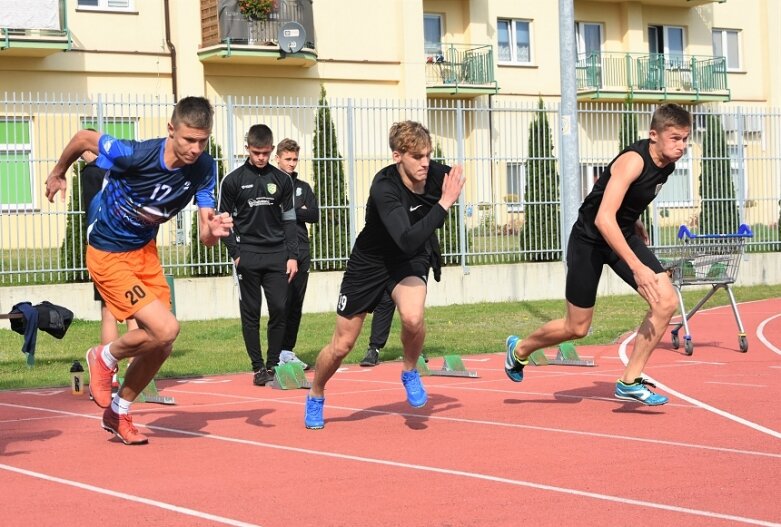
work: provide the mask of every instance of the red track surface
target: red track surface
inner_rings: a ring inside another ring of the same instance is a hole
[[[176,407],[137,403],[133,408],[135,423],[151,437],[149,446],[122,446],[99,427],[100,409],[87,399],[62,390],[0,391],[0,523],[4,526],[123,526],[154,525],[371,526],[658,525],[714,526],[731,525],[781,525],[781,497],[776,487],[781,473],[781,298],[740,305],[750,347],[747,354],[739,353],[735,320],[729,307],[702,311],[690,321],[695,348],[691,358],[671,349],[667,336],[646,370],[672,399],[666,406],[651,408],[612,399],[612,390],[622,368],[622,344],[577,348],[582,357],[594,357],[598,367],[529,366],[524,383],[512,384],[503,374],[502,335],[490,347],[491,354],[464,358],[468,368],[477,370],[481,378],[426,377],[429,405],[414,411],[404,401],[397,362],[368,370],[353,366],[336,374],[327,389],[326,429],[312,432],[303,428],[304,390],[285,391],[253,387],[249,375],[157,382],[163,394],[176,397]],[[430,367],[439,369],[442,359],[433,358]]]

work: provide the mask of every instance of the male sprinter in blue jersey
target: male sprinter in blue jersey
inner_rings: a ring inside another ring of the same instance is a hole
[[[168,137],[144,141],[120,140],[88,130],[78,131],[66,146],[46,182],[46,197],[52,202],[59,191],[64,201],[67,185],[65,175],[70,165],[86,150],[99,154],[98,165],[107,171],[102,190],[93,201],[88,216],[87,267],[101,296],[117,320],[135,319],[139,329],[132,330],[107,345],[94,347],[86,353],[90,376],[89,389],[96,404],[105,409],[101,425],[128,445],[145,444],[149,441],[135,428],[129,415],[130,405],[152,380],[172,350],[172,345],[179,332],[179,324],[170,310],[170,292],[158,257],[155,240],[159,225],[173,217],[195,198],[199,211],[200,241],[209,247],[230,232],[232,220],[228,214],[215,215],[215,161],[205,150],[212,129],[213,111],[209,101],[200,97],[187,97],[177,103],[168,126]],[[133,358],[119,392],[111,399],[111,381],[119,360]]]

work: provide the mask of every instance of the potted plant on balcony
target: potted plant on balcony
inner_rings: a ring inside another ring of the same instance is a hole
[[[275,10],[276,6],[276,0],[239,0],[238,3],[240,13],[249,21],[263,21],[268,19],[271,12]]]
[[[276,0],[239,0],[238,3],[239,10],[242,15],[248,22],[248,44],[255,44],[262,40],[261,29],[262,23],[269,19],[272,12],[277,8],[276,4]]]

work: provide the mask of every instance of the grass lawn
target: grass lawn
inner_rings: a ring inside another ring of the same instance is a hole
[[[524,335],[546,321],[563,316],[564,300],[527,302],[489,303],[432,307],[427,310],[427,335],[425,351],[431,357],[453,352],[464,355],[503,351],[504,341],[508,334]],[[69,369],[73,360],[80,360],[85,367],[84,357],[86,349],[96,344],[99,334],[99,322],[75,320],[64,339],[58,340],[43,332],[38,333],[35,367],[27,367],[25,357],[20,351],[23,340],[22,336],[9,330],[0,330],[0,389],[68,386],[70,381]],[[162,367],[157,377],[185,377],[250,371],[249,360],[244,349],[238,318],[204,321],[186,321],[181,323],[181,332],[174,346],[173,354]],[[602,297],[598,299],[591,334],[578,342],[584,344],[603,344],[613,342],[621,335],[637,326],[646,309],[644,301],[637,295]],[[336,315],[332,313],[304,314],[296,350],[297,356],[312,364],[322,346],[330,339]],[[781,285],[734,288],[737,301],[748,301],[781,296]],[[388,345],[381,354],[381,360],[393,360],[401,355],[398,318],[395,316]],[[346,359],[346,363],[357,363],[362,358],[368,344],[370,315],[354,350]],[[683,288],[686,307],[691,307],[705,295],[703,290]],[[725,292],[721,290],[706,304],[705,308],[728,304],[729,300]],[[266,319],[261,321],[261,342],[265,353],[266,331]]]

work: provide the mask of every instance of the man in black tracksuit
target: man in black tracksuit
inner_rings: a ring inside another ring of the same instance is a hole
[[[294,352],[301,320],[303,304],[307,288],[311,261],[309,236],[306,223],[317,223],[319,219],[319,207],[311,186],[306,182],[298,179],[298,174],[295,170],[298,163],[300,147],[296,141],[286,138],[277,145],[276,154],[277,165],[280,169],[291,177],[294,185],[294,201],[298,240],[298,275],[290,282],[286,307],[286,324],[280,357],[280,363],[298,363],[304,370],[308,369],[309,365],[299,359]]]
[[[244,343],[254,371],[254,384],[262,386],[271,381],[273,368],[278,365],[285,328],[285,309],[289,281],[293,280],[297,273],[298,245],[296,231],[293,182],[287,174],[268,164],[270,155],[274,148],[272,131],[265,125],[253,125],[247,133],[248,158],[244,165],[227,175],[221,185],[218,211],[231,213],[234,223],[232,234],[222,240],[234,262],[239,284],[241,321]],[[269,315],[267,331],[268,346],[265,366],[260,346],[259,325],[261,305],[260,287],[265,293]]]

